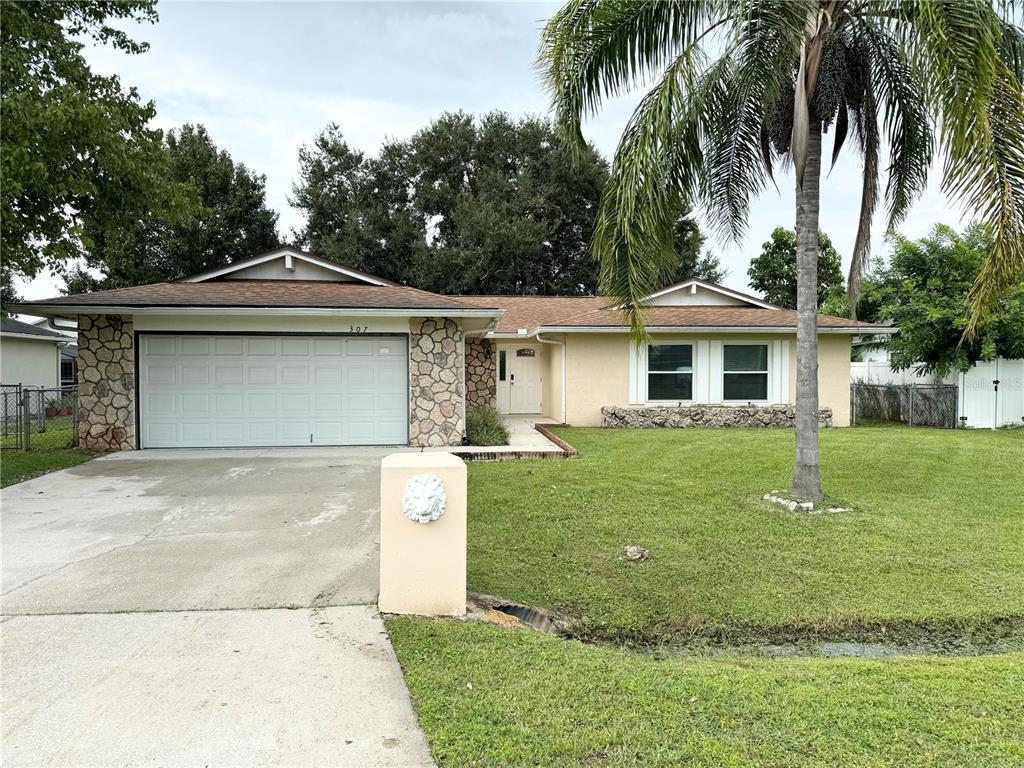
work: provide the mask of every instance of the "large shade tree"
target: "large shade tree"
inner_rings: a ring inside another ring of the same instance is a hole
[[[215,145],[204,126],[185,124],[180,129],[169,131],[162,144],[162,166],[169,182],[187,188],[197,198],[199,205],[187,215],[170,217],[158,210],[112,233],[100,228],[84,230],[89,244],[84,253],[86,265],[101,274],[99,278],[79,267],[65,277],[67,292],[72,293],[129,286],[177,279],[219,267],[272,249],[280,245],[276,228],[277,214],[266,204],[265,177],[234,161],[229,153]]]
[[[629,121],[618,146],[600,208],[593,244],[604,289],[621,300],[636,334],[643,335],[644,300],[671,262],[672,223],[683,200],[699,201],[718,232],[737,239],[743,234],[751,200],[773,182],[774,169],[791,164],[795,178],[798,296],[795,496],[822,498],[819,465],[816,316],[818,236],[823,131],[833,129],[832,163],[850,137],[863,158],[862,204],[848,287],[853,307],[868,260],[870,224],[876,207],[883,202],[890,227],[902,220],[925,186],[936,150],[940,151],[944,190],[993,229],[994,241],[971,297],[977,319],[1010,285],[1024,259],[1024,106],[1021,88],[1024,35],[1012,19],[1013,5],[981,0],[918,3],[895,0],[572,0],[549,21],[543,33],[539,61],[551,90],[560,134],[575,146],[583,146],[582,119],[600,110],[605,101],[653,80]]]

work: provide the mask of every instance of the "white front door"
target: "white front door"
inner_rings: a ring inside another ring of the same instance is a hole
[[[202,447],[403,444],[407,443],[408,384],[406,339],[402,337],[196,334],[164,334],[144,333],[139,335],[139,405],[140,447]]]
[[[498,350],[497,379],[497,398],[499,412],[509,414],[539,414],[542,408],[541,391],[541,351],[537,346],[523,345],[499,345]]]

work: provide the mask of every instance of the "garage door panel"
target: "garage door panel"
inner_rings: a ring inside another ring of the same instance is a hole
[[[247,404],[250,413],[256,414],[260,414],[264,416],[276,414],[278,410],[278,394],[271,392],[249,392],[247,396]]]
[[[240,357],[243,353],[243,339],[240,337],[223,337],[219,336],[214,338],[214,351],[216,355],[220,357],[229,356],[236,356]]]
[[[210,396],[205,393],[182,393],[180,396],[181,408],[181,414],[189,416],[202,416],[210,414]]]
[[[330,356],[341,357],[343,346],[341,339],[314,339],[313,353],[318,356]]]
[[[298,366],[296,365],[285,365],[280,368],[281,383],[288,385],[304,385],[309,383],[309,370],[307,365]]]
[[[143,447],[213,447],[282,445],[401,444],[407,443],[408,384],[406,338],[358,337],[224,336],[140,334],[140,431]]]
[[[276,356],[278,347],[276,338],[272,337],[254,337],[246,340],[248,354],[254,356]]]
[[[326,366],[318,365],[315,369],[314,382],[319,385],[332,385],[341,384],[343,380],[343,368],[339,363],[338,365]]]
[[[270,365],[251,365],[247,367],[247,383],[255,385],[273,385],[277,383],[277,367]]]
[[[181,337],[180,342],[180,354],[183,356],[209,356],[211,352],[211,345],[209,337]]]
[[[207,365],[183,365],[180,368],[180,380],[183,385],[197,385],[202,386],[210,383],[210,367]]]

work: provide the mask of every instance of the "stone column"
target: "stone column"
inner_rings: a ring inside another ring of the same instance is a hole
[[[131,316],[101,315],[78,315],[78,445],[89,450],[104,451],[132,450],[136,447],[135,424],[135,402],[136,380],[133,323]]]
[[[466,400],[467,407],[496,407],[496,352],[494,343],[490,339],[473,338],[465,340]]]
[[[410,324],[410,444],[414,446],[453,446],[462,444],[465,431],[465,386],[464,339],[462,329],[456,321],[448,318],[413,318]]]

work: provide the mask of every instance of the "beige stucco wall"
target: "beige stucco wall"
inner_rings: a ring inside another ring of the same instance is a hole
[[[627,406],[629,391],[628,334],[579,333],[567,335],[567,423],[577,426],[601,426],[601,407],[609,405]]]
[[[567,422],[576,426],[601,426],[601,411],[602,406],[629,406],[629,339],[627,334],[578,333],[567,335]],[[834,426],[849,426],[850,336],[843,334],[821,334],[819,338],[819,406],[832,408]],[[789,370],[788,381],[789,403],[795,402],[796,357],[795,335],[759,334],[755,337],[724,334],[657,334],[654,339],[725,341],[753,340],[769,342],[780,339],[788,345]]]
[[[819,367],[818,373],[819,393],[819,403],[821,407],[827,407],[833,409],[833,425],[839,427],[850,426],[851,336],[843,334],[818,334],[818,345]],[[791,357],[795,361],[795,352]]]
[[[14,338],[6,336],[0,339],[0,381],[5,384],[22,384],[28,386],[52,388],[59,386],[59,346],[53,342]]]
[[[561,421],[562,417],[562,347],[557,344],[542,344],[542,374],[543,378],[542,399],[542,411],[544,416]],[[551,336],[551,340],[562,340],[562,337]]]

